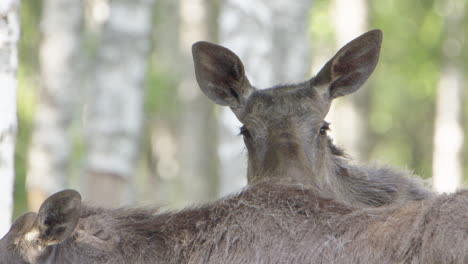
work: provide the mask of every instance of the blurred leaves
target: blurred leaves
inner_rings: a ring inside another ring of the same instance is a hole
[[[21,36],[19,44],[19,60],[20,60],[18,72],[18,131],[15,158],[15,169],[16,175],[14,199],[15,203],[14,214],[14,218],[28,210],[27,207],[25,184],[25,179],[27,163],[27,152],[29,145],[32,127],[32,122],[34,114],[34,108],[36,100],[36,96],[39,91],[38,60],[38,44],[40,40],[39,20],[41,7],[41,1],[24,1],[21,5],[20,15],[21,31]]]
[[[431,176],[432,143],[435,100],[440,71],[440,49],[443,18],[435,13],[433,1],[403,1],[395,0],[383,2],[375,1],[370,1],[371,26],[384,30],[384,40],[380,62],[373,78],[374,82],[372,94],[372,113],[370,113],[371,127],[376,136],[374,144],[373,159],[387,161],[398,166],[414,169],[416,173],[426,178]]]
[[[416,173],[426,178],[431,176],[432,146],[435,99],[441,67],[441,53],[444,36],[443,30],[445,13],[443,0],[389,0],[385,1],[369,0],[370,28],[381,28],[384,32],[384,40],[380,62],[372,78],[371,105],[372,110],[368,115],[372,131],[372,144],[371,159],[392,164],[397,166],[414,169]],[[26,171],[27,151],[31,130],[36,96],[39,90],[38,65],[37,57],[40,40],[40,20],[41,1],[23,1],[21,9],[22,37],[20,43],[20,58],[18,99],[19,131],[17,146],[16,163],[17,180],[15,197],[16,201],[15,214],[26,211],[24,180]],[[175,100],[177,91],[175,85],[177,76],[169,74],[158,62],[158,55],[156,51],[149,60],[150,70],[148,78],[145,106],[146,115],[150,117],[155,114],[171,115],[178,109]],[[313,52],[317,58],[327,58],[335,52],[334,35],[330,14],[330,0],[315,0],[311,14],[310,25]],[[461,48],[462,61],[468,61],[465,40]],[[468,106],[464,105],[464,124],[468,124]],[[87,45],[92,48],[94,41],[92,36],[86,36]],[[468,176],[468,163],[464,169]],[[465,13],[464,25],[468,24]],[[164,23],[156,19],[155,24]],[[174,43],[174,48],[179,44]]]

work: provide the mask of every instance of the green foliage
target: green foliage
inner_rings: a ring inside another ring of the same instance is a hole
[[[161,69],[157,59],[157,54],[153,54],[150,62],[149,73],[147,79],[146,87],[145,106],[145,111],[147,114],[162,113],[167,115],[173,113],[177,110],[175,102],[177,87],[176,77]]]
[[[39,29],[42,4],[42,0],[36,0],[34,1],[25,1],[21,2],[20,16],[21,30],[21,36],[19,44],[19,59],[20,63],[19,66],[29,78],[37,74],[38,64],[38,45],[40,41],[40,27]]]
[[[18,91],[18,130],[15,157],[15,170],[16,176],[14,189],[15,193],[15,197],[14,218],[27,211],[27,203],[25,185],[25,180],[27,164],[27,152],[30,140],[32,129],[32,123],[35,101],[36,95],[35,97],[34,85],[30,78],[26,74],[24,69],[21,66],[18,73],[19,86]]]
[[[437,87],[440,71],[440,52],[443,18],[436,14],[431,1],[409,1],[394,0],[390,1],[370,1],[370,12],[372,16],[371,27],[381,28],[384,32],[384,40],[380,64],[374,75],[370,119],[371,130],[376,134],[375,146],[371,156],[379,160],[389,160],[397,165],[415,169],[416,173],[424,177],[431,177],[432,146],[434,114]]]
[[[27,164],[27,152],[30,140],[36,97],[38,90],[38,44],[40,41],[40,32],[38,28],[41,6],[42,1],[23,1],[21,5],[20,15],[20,21],[22,26],[21,37],[19,44],[19,56],[18,85],[17,101],[18,107],[18,131],[15,156],[15,168],[16,176],[14,190],[14,197],[15,201],[14,212],[14,218],[27,211],[27,200],[26,195],[25,180]]]

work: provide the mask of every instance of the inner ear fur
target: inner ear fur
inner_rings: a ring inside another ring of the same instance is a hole
[[[37,217],[37,213],[31,212],[27,212],[17,218],[14,222],[7,234],[11,234],[15,235],[24,233],[31,229]]]
[[[228,49],[212,43],[201,41],[196,43],[192,47],[192,51],[194,63],[196,79],[201,89],[205,95],[219,105],[229,106],[233,108],[239,108],[244,104],[246,99],[253,90],[245,74],[243,65],[238,56]]]
[[[38,233],[38,238],[48,245],[60,243],[69,237],[73,232],[79,220],[81,211],[81,196],[77,191],[71,190],[64,190],[53,195],[44,201],[39,210],[35,224],[34,231]]]
[[[378,62],[382,40],[382,32],[377,29],[363,34],[342,47],[333,58],[329,60],[319,72],[316,77],[312,79],[314,86],[322,90],[321,92],[327,95],[330,100],[342,96],[353,93],[359,89],[370,76],[374,70]]]

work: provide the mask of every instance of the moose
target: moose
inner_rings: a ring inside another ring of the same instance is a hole
[[[244,67],[240,59],[231,51],[223,47],[205,42],[198,42],[193,47],[193,52],[196,77],[202,92],[217,104],[229,107],[243,125],[241,130],[248,153],[248,183],[252,184],[267,178],[279,178],[283,180],[316,187],[322,194],[342,203],[374,207],[411,200],[420,200],[429,198],[434,195],[420,180],[401,170],[385,167],[355,165],[350,162],[342,150],[335,146],[327,135],[329,125],[324,119],[329,110],[333,99],[355,92],[369,77],[377,65],[382,39],[382,33],[379,29],[368,32],[347,44],[331,58],[314,78],[299,84],[278,86],[268,89],[257,89],[251,85],[244,72]]]
[[[317,190],[270,179],[249,186],[239,194],[202,206],[171,213],[157,213],[153,210],[137,209],[101,209],[82,205],[79,193],[70,189],[54,194],[43,203],[38,213],[29,212],[18,218],[7,235],[0,242],[0,264],[38,263],[123,263],[244,263],[384,263],[468,263],[468,191],[417,201],[378,207],[351,207],[321,196]]]
[[[248,152],[248,187],[237,194],[204,205],[175,212],[160,212],[156,210],[132,208],[109,209],[97,208],[82,204],[80,194],[72,189],[54,194],[44,202],[37,213],[29,212],[19,217],[5,237],[0,240],[0,264],[9,263],[468,263],[468,190],[449,195],[435,195],[419,181],[407,173],[386,167],[359,166],[352,164],[327,135],[328,124],[323,120],[333,99],[356,91],[368,78],[377,64],[382,37],[380,30],[373,30],[348,43],[330,60],[314,78],[301,84],[278,86],[260,91],[250,85],[240,59],[228,49],[206,42],[199,42],[193,45],[196,78],[203,92],[217,104],[229,106],[243,124],[241,130]]]

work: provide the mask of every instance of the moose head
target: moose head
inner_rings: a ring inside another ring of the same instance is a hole
[[[264,179],[278,176],[306,183],[321,184],[327,181],[326,175],[333,174],[334,167],[332,156],[338,150],[333,147],[327,135],[329,125],[324,119],[328,112],[333,99],[356,92],[369,77],[377,65],[382,39],[381,30],[372,30],[353,40],[338,51],[336,55],[327,62],[314,78],[298,84],[277,86],[267,89],[257,89],[248,80],[242,63],[238,56],[226,48],[207,42],[198,42],[193,45],[193,54],[196,77],[201,89],[211,100],[220,105],[229,106],[242,124],[241,133],[248,151],[248,182],[254,183]],[[323,175],[320,179],[311,175]]]
[[[0,263],[55,263],[55,246],[63,242],[71,236],[74,231],[80,217],[81,203],[81,197],[79,193],[73,190],[64,190],[46,199],[40,208],[38,213],[30,212],[24,214],[17,219],[6,236],[1,240],[0,247],[1,256]]]

